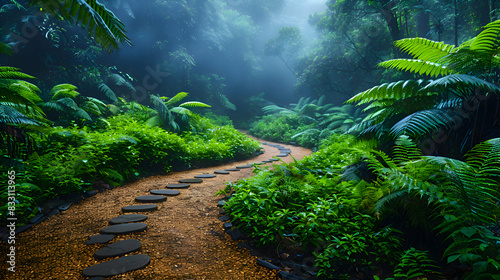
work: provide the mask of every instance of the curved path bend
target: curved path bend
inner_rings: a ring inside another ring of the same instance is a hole
[[[150,262],[144,268],[110,277],[105,279],[194,279],[198,280],[207,279],[217,280],[222,279],[276,279],[276,273],[256,264],[256,257],[250,255],[248,250],[240,248],[223,230],[223,223],[218,220],[219,212],[217,204],[221,197],[213,197],[216,192],[225,187],[225,183],[252,176],[252,168],[247,168],[205,179],[199,184],[191,184],[189,188],[179,189],[180,195],[168,197],[166,201],[156,203],[158,210],[148,212],[122,213],[122,207],[133,205],[145,205],[134,198],[150,194],[150,190],[164,189],[167,184],[177,183],[181,179],[192,178],[201,174],[214,174],[214,170],[222,170],[266,160],[280,154],[279,149],[263,144],[264,153],[252,159],[216,166],[149,177],[96,195],[79,203],[35,226],[31,229],[16,236],[16,272],[7,274],[4,279],[46,279],[90,279],[83,276],[82,271],[91,266],[118,258],[96,259],[94,253],[108,245],[124,240],[130,240],[122,243],[138,243],[129,239],[139,240],[142,245],[139,251],[126,254],[130,256],[142,254],[150,256]],[[147,215],[147,219],[141,222],[147,225],[147,230],[115,236],[108,244],[85,245],[88,239],[110,225],[109,221],[124,214],[138,214]],[[300,159],[312,152],[308,149],[287,145],[281,145],[290,149],[294,158]],[[286,162],[292,161],[291,156],[280,158]],[[259,141],[279,145],[276,143],[255,139]]]

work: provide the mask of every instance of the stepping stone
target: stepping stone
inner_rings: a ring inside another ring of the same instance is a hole
[[[223,228],[227,230],[233,227],[233,224],[231,222],[227,222],[223,224]]]
[[[226,170],[215,170],[214,173],[217,174],[222,174],[227,175],[225,174],[230,174],[230,172]]]
[[[165,186],[167,187],[165,188],[172,189],[184,189],[190,187],[190,184],[169,184]]]
[[[129,223],[140,222],[145,221],[148,217],[149,216],[138,214],[125,214],[127,215],[122,215],[111,219],[109,222],[109,224],[113,225],[114,224],[122,224]]]
[[[146,267],[150,262],[150,256],[142,254],[135,255],[127,256],[115,259],[105,262],[94,265],[86,268],[82,272],[84,277],[91,277],[96,276],[109,277],[121,274]]]
[[[230,220],[230,217],[227,215],[222,215],[224,216],[220,216],[218,219],[222,222],[226,222]]]
[[[217,205],[219,207],[220,207],[224,206],[226,202],[224,200],[220,200]]]
[[[259,163],[252,163],[255,165],[260,165],[265,164],[261,162],[257,162]]]
[[[105,278],[99,276],[97,277],[88,278],[87,280],[105,280]]]
[[[280,152],[283,153],[291,153],[293,152],[289,149],[280,149]]]
[[[158,208],[156,204],[152,204],[148,205],[136,205],[126,206],[122,208],[122,211],[125,212],[144,212],[157,210]]]
[[[135,198],[135,200],[136,202],[147,203],[162,202],[167,200],[167,198],[166,196],[158,195],[146,195],[144,196],[140,196]]]
[[[271,270],[282,270],[281,268],[271,263],[264,260],[258,258],[257,260],[257,264],[267,268]]]
[[[213,178],[217,176],[213,174],[203,174],[194,176],[196,178]]]
[[[286,157],[289,155],[287,154],[280,154],[276,155],[276,157]]]
[[[240,171],[240,169],[236,168],[231,168],[229,169],[225,169],[225,171],[232,171],[230,172],[236,171]]]
[[[151,190],[150,192],[155,195],[162,195],[171,196],[175,196],[180,194],[180,191],[176,190],[158,189],[160,190]]]
[[[71,202],[67,202],[65,203],[61,204],[63,205],[58,206],[58,209],[61,211],[66,211],[72,204]]]
[[[104,234],[98,234],[96,235],[90,236],[88,240],[84,244],[91,245],[99,243],[106,243],[110,241],[114,238],[114,235]]]
[[[273,158],[267,160],[271,161],[279,161],[279,159]]]
[[[264,163],[270,163],[274,161],[269,160],[265,160],[261,162]]]
[[[241,169],[254,167],[250,164],[246,164],[248,165],[236,166],[236,168]]]
[[[147,224],[143,223],[131,223],[127,224],[120,224],[109,226],[105,228],[100,230],[100,233],[105,234],[124,234],[136,232],[141,232],[146,230],[147,226]]]
[[[195,179],[183,179],[179,180],[179,183],[202,183],[203,181],[204,180],[197,178],[193,178]]]
[[[111,257],[122,256],[128,253],[134,252],[140,250],[142,246],[139,240],[135,239],[128,239],[113,243],[99,250],[94,253],[94,258],[98,259],[102,259]]]

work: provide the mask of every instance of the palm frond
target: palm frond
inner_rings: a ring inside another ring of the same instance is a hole
[[[94,0],[36,0],[32,0],[33,3],[41,5],[44,11],[48,11],[54,14],[59,15],[67,21],[71,23],[79,23],[82,27],[87,29],[89,34],[95,37],[96,41],[103,47],[109,51],[115,50],[119,48],[119,44],[125,42],[130,44],[131,42],[125,33],[125,29],[123,23],[109,10],[102,4]]]
[[[379,63],[378,66],[391,69],[396,69],[402,71],[408,71],[411,73],[417,73],[421,75],[427,75],[431,77],[436,77],[442,74],[442,76],[451,74],[452,70],[445,65],[437,62],[432,62],[423,60],[415,59],[392,59]]]

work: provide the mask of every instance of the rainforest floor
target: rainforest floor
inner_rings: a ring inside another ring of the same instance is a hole
[[[130,254],[148,254],[152,261],[144,268],[106,279],[194,279],[198,280],[207,279],[217,280],[222,279],[276,279],[277,271],[273,271],[256,264],[257,257],[251,255],[249,250],[242,248],[224,232],[223,223],[218,220],[219,214],[218,202],[222,197],[213,196],[217,191],[225,188],[227,182],[232,182],[241,179],[251,177],[253,168],[247,168],[240,171],[205,180],[200,184],[193,184],[187,189],[181,189],[178,196],[168,197],[167,201],[158,203],[158,211],[140,213],[148,216],[146,222],[147,230],[143,232],[115,236],[112,242],[133,238],[138,239],[142,244],[142,251]],[[269,159],[279,154],[278,148],[264,146],[264,154],[246,160],[215,166],[148,177],[101,193],[73,205],[69,209],[58,214],[16,236],[16,273],[8,272],[5,268],[0,274],[0,278],[9,280],[32,279],[86,279],[81,275],[84,268],[103,262],[95,260],[93,256],[94,252],[108,244],[85,245],[88,238],[107,226],[110,219],[124,214],[121,209],[125,206],[140,204],[135,201],[135,197],[149,194],[150,190],[165,188],[166,184],[176,183],[180,179],[192,178],[197,175],[230,168]],[[293,158],[300,159],[312,152],[308,149],[287,145],[282,145],[291,149]],[[281,159],[287,163],[293,160],[291,155]],[[7,244],[1,243],[2,249],[8,249]],[[261,142],[274,143],[255,138]]]

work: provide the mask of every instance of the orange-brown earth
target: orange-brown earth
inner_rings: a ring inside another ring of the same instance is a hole
[[[149,226],[145,232],[116,236],[112,242],[132,238],[138,239],[142,244],[142,250],[131,254],[148,254],[151,258],[151,262],[146,268],[111,277],[107,279],[235,279],[276,279],[276,271],[271,271],[256,264],[256,257],[251,255],[248,250],[240,248],[223,230],[222,223],[218,219],[220,213],[216,203],[222,198],[213,196],[219,190],[225,188],[225,183],[252,176],[252,167],[226,175],[219,175],[200,184],[192,184],[190,188],[180,190],[180,195],[168,198],[166,202],[157,203],[158,211],[142,213],[149,216],[145,223]],[[240,165],[262,161],[279,154],[278,148],[263,145],[265,153],[254,158],[228,164],[149,177],[98,194],[90,198],[75,204],[66,211],[60,213],[16,236],[16,273],[7,272],[7,263],[3,261],[0,279],[34,279],[38,280],[55,279],[83,279],[82,269],[104,261],[96,261],[93,257],[93,253],[107,244],[88,245],[84,244],[88,237],[99,233],[100,229],[107,227],[109,220],[123,214],[121,208],[128,205],[141,204],[134,201],[135,197],[149,194],[150,190],[164,188],[166,184],[175,183],[180,179],[191,178],[196,175],[234,167]],[[282,145],[292,150],[292,154],[297,160],[311,153],[309,149],[287,145]],[[7,252],[7,244],[1,243],[2,252]],[[290,162],[292,157],[281,158],[286,162]],[[2,253],[2,259],[6,257],[6,253]]]

